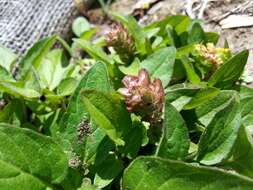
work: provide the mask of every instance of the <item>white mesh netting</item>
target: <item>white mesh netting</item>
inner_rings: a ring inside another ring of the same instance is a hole
[[[72,0],[0,0],[0,43],[6,47],[11,49],[19,55],[23,54],[34,43],[45,36],[49,36],[53,34],[58,34],[64,37],[69,31],[73,20],[78,13]]]

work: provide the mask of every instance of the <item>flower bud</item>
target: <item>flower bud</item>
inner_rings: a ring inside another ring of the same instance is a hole
[[[125,103],[128,111],[137,115],[142,116],[142,119],[151,123],[156,123],[160,121],[164,103],[164,90],[160,79],[155,79],[152,83],[151,81],[148,73],[145,69],[141,69],[138,74],[138,76],[125,76],[122,81],[125,87],[118,90],[118,91],[121,95],[125,97]]]
[[[207,43],[206,45],[200,44],[196,44],[194,48],[193,55],[193,60],[194,58],[196,64],[195,65],[202,75],[203,78],[207,79],[226,61],[230,58],[230,54],[231,54],[230,50],[226,48],[216,48],[213,43]]]
[[[127,64],[131,63],[132,59],[133,60],[135,52],[135,44],[133,39],[129,34],[127,30],[120,24],[116,23],[115,22],[112,26],[112,29],[106,34],[106,38],[105,38],[107,45],[113,47],[116,52],[119,56],[122,61]]]
[[[205,59],[204,63],[207,64],[211,64],[220,65],[222,64],[229,58],[230,54],[230,50],[226,48],[216,48],[213,43],[207,43],[207,46],[200,44],[195,45],[195,47],[196,55],[197,55]]]

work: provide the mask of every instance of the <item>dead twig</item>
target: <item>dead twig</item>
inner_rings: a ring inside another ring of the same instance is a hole
[[[187,15],[191,18],[194,19],[192,18],[197,18],[202,19],[205,11],[208,6],[208,3],[214,0],[186,0],[185,10]],[[195,3],[198,3],[197,7],[196,5],[195,7]]]
[[[193,11],[193,4],[196,2],[193,0],[186,0],[185,10],[187,15],[192,19],[194,19],[196,17]]]
[[[198,18],[201,19],[203,18],[204,12],[207,7],[210,0],[202,0],[203,2],[203,3],[200,9],[198,14]]]

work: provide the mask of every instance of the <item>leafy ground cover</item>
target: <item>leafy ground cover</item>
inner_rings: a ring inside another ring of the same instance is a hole
[[[203,31],[200,20],[191,20],[185,16],[172,16],[143,27],[138,25],[134,18],[112,13],[111,16],[114,20],[111,30],[101,35],[97,34],[98,29],[89,24],[84,18],[79,18],[72,24],[76,37],[70,46],[58,36],[48,37],[36,43],[21,60],[17,71],[15,65],[17,57],[4,47],[0,47],[0,93],[1,97],[0,116],[0,190],[59,190],[120,189],[130,190],[161,189],[195,190],[199,189],[250,190],[253,186],[253,148],[252,141],[253,111],[253,89],[243,85],[242,75],[248,56],[248,51],[233,53],[225,42],[224,47],[215,47],[219,39],[219,34]],[[61,44],[63,48],[55,48],[56,43]]]

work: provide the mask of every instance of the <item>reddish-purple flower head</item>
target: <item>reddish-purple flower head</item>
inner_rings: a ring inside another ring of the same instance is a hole
[[[125,97],[125,103],[128,111],[136,114],[142,116],[143,119],[149,121],[160,119],[161,114],[163,109],[164,99],[164,90],[160,79],[155,79],[152,83],[147,71],[145,69],[141,69],[138,74],[138,76],[131,76],[129,75],[124,77],[122,81],[125,87],[118,90],[119,93]]]

